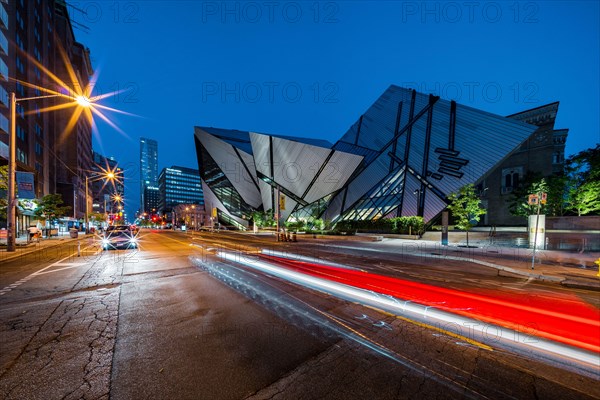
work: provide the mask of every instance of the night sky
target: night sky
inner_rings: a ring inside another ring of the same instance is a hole
[[[101,103],[136,115],[110,114],[123,133],[99,121],[93,149],[107,156],[114,156],[126,170],[126,210],[131,218],[139,206],[139,137],[148,137],[159,141],[159,170],[172,164],[198,168],[194,149],[193,126],[210,126],[326,139],[334,143],[390,84],[409,87],[504,116],[560,100],[556,128],[570,128],[566,156],[596,145],[600,141],[599,102],[600,7],[598,1],[496,2],[347,1],[317,2],[71,1],[76,39],[90,48],[93,65],[99,72],[94,94],[130,89]]]

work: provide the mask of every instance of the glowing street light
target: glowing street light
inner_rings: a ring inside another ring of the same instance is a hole
[[[16,225],[16,198],[15,194],[16,178],[16,111],[17,103],[46,98],[61,97],[72,101],[35,110],[36,113],[46,112],[70,108],[74,108],[73,113],[67,123],[61,135],[69,133],[79,121],[79,117],[83,114],[92,127],[92,129],[96,129],[93,114],[100,118],[116,130],[124,134],[102,111],[110,111],[133,115],[113,108],[97,104],[99,100],[112,96],[124,90],[116,91],[100,95],[92,96],[94,85],[97,80],[97,69],[86,85],[81,85],[79,79],[70,62],[67,54],[63,47],[58,42],[57,47],[63,60],[71,85],[68,84],[31,55],[17,47],[17,52],[26,58],[60,88],[56,90],[43,87],[20,80],[15,80],[20,84],[46,94],[34,97],[17,98],[14,92],[10,92],[9,135],[9,148],[7,210],[7,251],[14,252],[16,245],[15,231]],[[86,209],[87,207],[87,186],[86,188]]]
[[[75,99],[78,104],[83,107],[90,107],[91,103],[91,101],[88,97],[81,95],[79,96],[77,96],[76,99]]]
[[[9,143],[8,181],[8,185],[7,224],[7,252],[14,252],[16,249],[16,239],[14,231],[16,227],[16,198],[15,194],[16,176],[16,109],[19,102],[48,98],[61,97],[75,100],[79,107],[88,108],[92,105],[87,97],[83,96],[76,98],[56,92],[53,94],[40,96],[21,98],[17,98],[15,92],[10,92],[10,113],[9,118],[10,122]],[[87,178],[86,180],[86,208],[87,206]]]

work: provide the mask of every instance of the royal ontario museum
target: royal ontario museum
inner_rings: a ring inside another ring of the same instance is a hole
[[[563,137],[557,148],[564,150],[565,130],[553,131],[558,102],[510,116],[501,116],[416,91],[392,85],[357,119],[337,142],[280,135],[209,127],[195,127],[194,136],[206,209],[224,223],[243,229],[247,227],[254,211],[273,212],[279,207],[281,221],[319,218],[332,223],[347,220],[362,220],[401,216],[423,216],[425,223],[434,220],[447,207],[447,195],[470,183],[479,184],[496,176],[499,183],[502,179],[502,171],[510,169],[510,158],[520,152],[542,155],[547,147],[550,159],[558,146],[556,137]],[[542,134],[547,136],[547,143],[537,140]],[[526,168],[516,169],[524,175]],[[534,142],[542,146],[537,151]]]

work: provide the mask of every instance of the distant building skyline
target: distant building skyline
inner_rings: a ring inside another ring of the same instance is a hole
[[[159,186],[160,197],[158,209],[162,215],[170,214],[174,208],[179,204],[189,204],[204,205],[204,199],[199,170],[181,166],[172,166],[169,168],[163,168],[159,176]]]
[[[93,204],[92,207],[94,213],[105,213],[109,214],[117,212],[118,203],[121,203],[114,196],[118,195],[124,198],[125,194],[125,187],[122,180],[117,179],[113,180],[107,180],[102,178],[106,170],[110,169],[118,176],[122,176],[123,170],[118,166],[118,162],[112,157],[107,157],[94,151],[93,154],[93,161],[92,170],[98,177],[91,180],[90,189]]]
[[[140,209],[141,213],[150,212],[153,207],[150,206],[145,196],[145,191],[146,187],[158,187],[158,142],[153,139],[141,137],[140,140]]]

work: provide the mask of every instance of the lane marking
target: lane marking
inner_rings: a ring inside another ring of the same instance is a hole
[[[63,263],[64,260],[71,258],[76,257],[77,251],[74,251],[73,253],[56,262],[45,267],[31,274],[0,290],[0,296],[5,294],[16,288],[22,284],[39,275],[55,272],[63,270],[78,267],[87,264],[87,262],[79,262]],[[67,266],[56,270],[49,271],[45,271],[55,266]],[[80,253],[88,249],[94,245],[90,245],[80,250]],[[100,253],[100,250],[96,250],[94,254]]]
[[[385,311],[376,307],[366,305],[365,307],[372,309],[383,314],[415,325],[423,328],[430,329],[460,340],[485,350],[493,351],[492,347],[485,344],[464,336],[429,324],[418,322],[405,317],[396,315],[392,313]]]
[[[189,241],[188,243],[180,241],[181,240],[174,239],[168,236],[165,236],[165,238],[169,239],[186,246],[190,245]]]
[[[84,265],[88,264],[86,263],[76,263],[66,264],[62,263],[64,264],[59,264],[56,266],[64,266],[63,268],[55,269],[54,269],[50,271],[46,271],[38,273],[36,276],[39,275],[47,274],[62,271],[68,269],[75,268]]]

